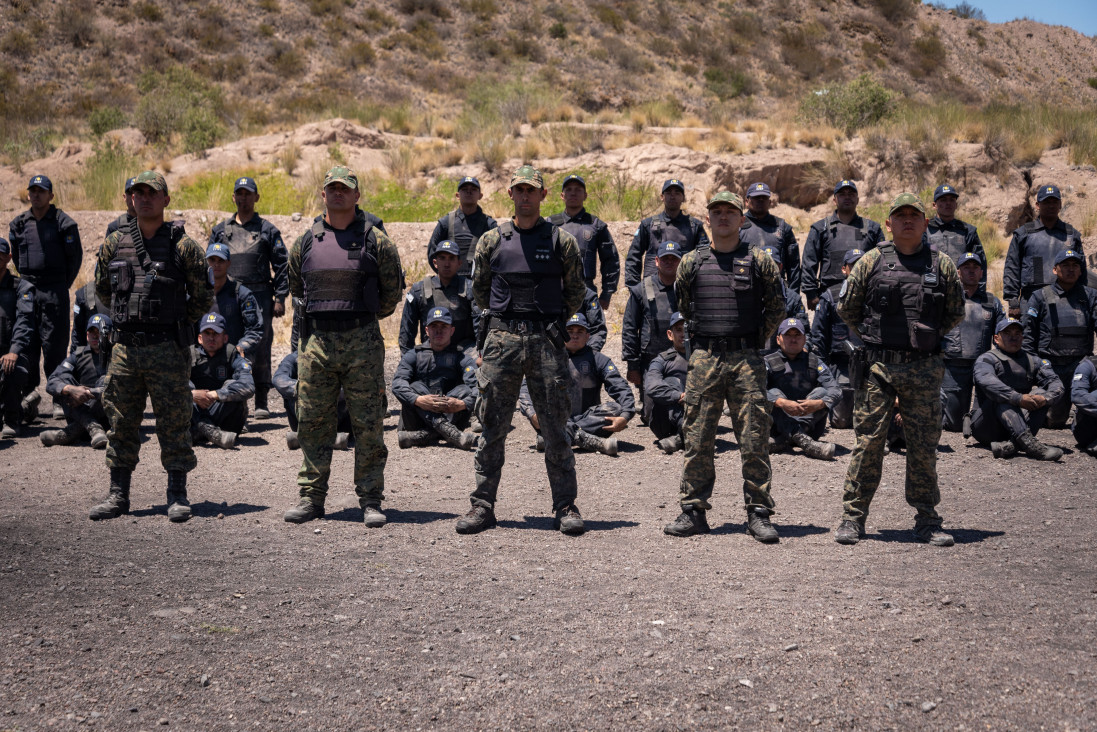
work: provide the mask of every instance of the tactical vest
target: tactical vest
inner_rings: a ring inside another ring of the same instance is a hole
[[[355,238],[346,248],[339,244],[333,231],[326,229],[321,218],[314,222],[311,229],[312,241],[302,258],[301,271],[304,287],[305,312],[309,314],[322,313],[344,313],[348,315],[379,312],[380,307],[379,276],[376,235],[373,228],[357,217],[353,223]]]
[[[456,275],[451,282],[451,287],[461,294],[451,299],[440,284],[436,287],[433,281],[436,276],[427,276],[422,281],[423,303],[427,311],[432,308],[441,306],[449,309],[455,330],[453,337],[454,343],[461,343],[475,337],[472,314],[471,298],[467,296],[468,281],[463,275]]]
[[[468,225],[466,217],[460,214],[459,209],[454,209],[448,215],[448,225],[449,239],[459,246],[459,274],[468,275],[471,271],[475,256],[475,248],[478,238]]]
[[[179,221],[160,226],[154,236],[143,241],[149,259],[147,272],[137,252],[129,226],[119,230],[121,234],[114,257],[108,265],[111,293],[110,315],[117,330],[140,331],[144,326],[163,327],[175,325],[185,318],[187,297],[186,276],[177,245],[186,233]]]
[[[252,288],[269,289],[271,280],[269,255],[264,246],[261,232],[252,232],[237,222],[234,216],[225,220],[223,227],[225,243],[228,245],[231,256],[229,261],[228,274],[234,279]]]
[[[688,223],[689,234],[684,233],[676,226],[670,223],[664,212],[652,217],[649,229],[649,242],[648,251],[645,257],[643,276],[649,276],[654,274],[656,270],[655,262],[659,246],[666,241],[673,241],[677,243],[680,255],[683,255],[694,248],[691,241],[693,231],[692,220],[687,219]]]
[[[4,270],[0,270],[0,355],[5,355],[10,351],[14,328],[17,317],[18,291],[18,284],[20,280]]]
[[[22,215],[22,236],[15,253],[16,266],[21,276],[27,277],[32,282],[48,283],[55,280],[63,281],[66,275],[64,246],[61,240],[60,223],[61,211],[51,206],[53,217],[47,215],[43,220],[44,226],[43,237],[39,237],[39,228],[35,219],[29,212]]]
[[[94,279],[87,282],[82,288],[84,296],[85,307],[88,311],[87,316],[89,318],[95,314],[110,315],[109,308],[102,304],[99,300],[96,293]]]
[[[994,301],[985,293],[980,291],[975,298],[965,298],[965,311],[964,318],[955,328],[945,335],[942,345],[942,351],[945,358],[973,360],[990,349],[993,342],[994,331],[996,327]]]
[[[768,214],[765,220],[757,220],[745,214],[745,224],[740,230],[740,239],[748,242],[752,248],[760,250],[770,247],[779,252],[782,257],[786,254],[781,248],[781,242],[779,233],[784,220]]]
[[[1040,368],[1040,360],[1037,356],[1022,350],[1011,356],[994,347],[990,352],[1003,364],[1003,371],[999,376],[1000,380],[1009,387],[1018,393],[1025,394],[1030,393]]]
[[[874,347],[900,351],[938,352],[940,344],[940,328],[945,302],[944,283],[939,274],[939,254],[933,247],[923,245],[918,253],[900,258],[891,241],[879,244],[880,254],[868,279],[865,306],[865,318],[860,330],[865,343]]]
[[[236,281],[228,280],[220,292],[216,293],[211,309],[225,317],[226,325],[225,333],[229,336],[230,343],[239,343],[245,332],[245,328],[238,293],[240,285]]]
[[[593,244],[594,237],[597,232],[593,217],[589,223],[581,223],[577,221],[568,219],[566,213],[559,213],[549,217],[550,223],[570,233],[576,240],[578,244],[582,263],[583,277],[588,286],[592,286],[596,275],[597,261],[597,251]]]
[[[950,257],[954,263],[958,263],[960,258],[967,252],[965,235],[951,227],[936,227],[931,224],[927,230],[926,239],[928,243],[936,247],[939,252]],[[985,261],[981,265],[985,268]]]
[[[770,383],[782,392],[791,400],[798,400],[806,398],[811,391],[818,386],[818,375],[819,359],[814,353],[803,353],[794,360],[788,360],[781,351],[777,351],[764,357],[768,372],[773,375]]]
[[[830,362],[843,361],[848,360],[849,354],[845,349],[844,342],[849,341],[858,347],[862,345],[861,339],[852,332],[847,324],[838,314],[835,305],[838,301],[843,282],[828,287],[831,298],[831,311],[833,315],[830,323],[831,339]]]
[[[1050,328],[1051,339],[1046,349],[1041,349],[1041,355],[1051,358],[1078,358],[1090,355],[1093,351],[1094,337],[1093,324],[1090,318],[1090,306],[1087,294],[1083,288],[1081,301],[1077,306],[1070,302],[1067,296],[1059,296],[1054,287],[1049,285],[1043,288],[1042,292],[1048,309],[1048,324]]]
[[[1066,231],[1061,241],[1055,234],[1058,228],[1050,230],[1041,227],[1038,221],[1031,221],[1020,228],[1023,233],[1024,257],[1021,264],[1021,286],[1030,292],[1054,283],[1056,278],[1053,272],[1054,258],[1059,252],[1069,249],[1082,252],[1082,244],[1080,234],[1069,224],[1062,222]],[[1083,281],[1085,277],[1083,264]]]
[[[675,290],[673,285],[666,291],[660,283],[656,284],[656,276],[648,276],[641,281],[646,302],[646,328],[641,329],[641,352],[647,356],[654,356],[672,346],[671,341],[667,338],[666,333],[670,326],[671,315],[677,310],[677,305],[674,301]]]
[[[215,390],[219,389],[234,376],[233,364],[236,348],[232,343],[228,343],[215,355],[209,356],[204,349],[198,346],[195,364],[191,372],[191,380],[197,390]]]
[[[826,230],[829,234],[823,254],[820,282],[823,287],[828,287],[836,282],[842,281],[845,277],[841,271],[846,253],[854,248],[865,252],[869,228],[867,219],[861,217],[862,224],[860,228],[842,223],[835,213],[826,219]]]
[[[463,370],[461,365],[463,358],[463,353],[456,347],[452,346],[439,352],[433,351],[428,343],[415,345],[416,361],[416,375],[415,380],[424,383],[431,394],[445,394],[462,383]]]
[[[67,359],[73,364],[72,373],[81,385],[93,388],[99,384],[100,379],[106,375],[109,366],[111,345],[108,339],[100,339],[100,352],[97,356],[90,347],[86,346],[80,348]]]
[[[693,285],[693,316],[691,320],[692,333],[708,337],[744,337],[759,334],[763,320],[763,286],[750,248],[742,244],[735,252],[718,256],[706,247],[698,259],[698,266]],[[725,270],[718,261],[720,257],[731,260],[730,268]]]
[[[490,265],[492,275],[489,301],[491,311],[507,317],[563,316],[563,264],[558,252],[558,228],[543,219],[533,230],[519,235],[511,221],[501,222],[498,227],[500,234],[499,244],[492,253]]]
[[[669,378],[674,378],[678,379],[680,388],[684,389],[688,372],[688,361],[683,354],[678,353],[675,349],[671,348],[659,354],[668,365],[664,369],[662,377],[664,381]]]
[[[571,375],[570,393],[572,408],[571,415],[576,416],[581,414],[591,407],[601,403],[601,375],[594,351],[588,348],[584,348],[569,358],[569,368]]]

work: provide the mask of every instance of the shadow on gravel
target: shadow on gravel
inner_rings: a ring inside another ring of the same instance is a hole
[[[989,531],[974,529],[953,529],[946,527],[947,531],[952,534],[957,544],[970,544],[982,542],[987,539],[1005,535],[1005,531]],[[913,536],[911,530],[883,529],[874,534],[868,534],[864,539],[892,543],[903,543],[916,544],[920,543]]]
[[[455,513],[432,511],[405,511],[388,508],[383,508],[389,524],[425,524],[439,521],[454,520],[460,517]],[[326,520],[362,523],[362,508],[346,507],[337,512],[328,514],[324,517]]]
[[[618,440],[618,452],[620,453],[629,454],[641,452],[645,450],[645,446],[637,444]]]
[[[831,529],[827,527],[819,526],[812,524],[801,525],[778,523],[775,525],[782,539],[787,538],[799,538],[814,535],[830,533]]]
[[[261,434],[270,431],[286,429],[285,424],[270,420],[265,420],[261,422],[256,422],[250,421],[247,425],[247,433],[254,434]]]
[[[955,450],[949,445],[943,444],[939,444],[937,450],[939,453],[950,454],[954,454]]]
[[[222,503],[216,503],[208,501],[203,501],[191,505],[193,516],[211,518],[222,514],[226,517],[249,514],[269,510],[269,506],[241,503],[229,505]],[[167,507],[165,503],[148,508],[130,511],[127,515],[136,518],[165,515]]]
[[[248,436],[242,435],[238,437],[235,444],[238,447],[261,446],[270,444],[268,440],[249,431]]]
[[[515,529],[529,529],[555,532],[556,530],[553,526],[553,518],[546,516],[524,516],[522,521],[504,520],[498,521],[498,526],[502,528]],[[619,520],[615,521],[605,521],[584,519],[585,528],[588,533],[592,531],[608,531],[623,528],[639,527],[639,522]]]
[[[714,453],[719,454],[731,451],[738,451],[738,445],[734,442],[718,438],[715,441],[715,448]]]

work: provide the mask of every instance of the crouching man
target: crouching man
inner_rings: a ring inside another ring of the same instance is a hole
[[[644,376],[643,408],[648,426],[657,439],[657,446],[669,455],[683,448],[684,392],[688,368],[688,360],[685,353],[685,320],[679,312],[673,312],[670,318],[670,327],[666,334],[673,347],[663,351],[650,362]]]

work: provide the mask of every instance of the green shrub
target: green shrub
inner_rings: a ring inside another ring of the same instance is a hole
[[[268,62],[276,73],[283,78],[300,76],[305,70],[307,66],[307,61],[304,55],[289,43],[284,41],[275,41],[271,46],[271,50],[267,57]]]
[[[499,13],[499,8],[495,0],[463,0],[461,4],[464,9],[483,21],[490,20]]]
[[[916,71],[924,75],[930,75],[942,69],[947,57],[947,50],[934,28],[934,31],[915,39],[912,44],[913,57]]]
[[[959,18],[986,21],[987,19],[984,11],[979,8],[974,6],[967,2],[962,2],[952,8],[951,12]]]
[[[568,35],[567,26],[561,21],[557,21],[550,26],[549,31],[550,37],[560,40],[566,39]]]
[[[800,110],[801,116],[808,121],[822,121],[840,129],[849,135],[866,126],[879,122],[892,113],[895,105],[895,95],[866,73],[846,84],[838,84],[811,92],[801,103]]]
[[[376,59],[376,53],[371,44],[365,40],[352,42],[343,53],[343,58],[354,68],[358,68],[372,65]]]
[[[95,146],[93,155],[89,158],[81,176],[81,183],[86,197],[98,210],[110,210],[118,207],[120,194],[124,187],[127,179],[135,174],[139,166],[139,161],[128,153],[117,141],[110,140]]]
[[[897,23],[910,19],[916,14],[915,4],[914,0],[872,0],[872,3],[880,13],[888,22]]]
[[[417,13],[426,13],[438,18],[448,20],[453,16],[443,0],[398,0],[397,6],[400,11],[406,15],[413,15]]]
[[[1088,85],[1092,88],[1097,89],[1097,77],[1089,77],[1087,80]]]
[[[592,9],[594,16],[599,22],[612,28],[615,32],[620,33],[624,31],[625,25],[625,17],[615,10],[612,6],[604,4],[595,4]]]
[[[153,2],[142,2],[135,5],[133,9],[137,17],[151,23],[160,22],[163,18],[163,11],[160,6]]]
[[[703,73],[706,88],[722,101],[741,96],[753,94],[754,89],[754,81],[749,74],[738,69],[730,67],[708,68]]]
[[[222,90],[185,67],[176,66],[161,72],[150,71],[139,77],[137,85],[141,98],[135,116],[135,123],[150,142],[167,143],[176,134],[182,135],[187,149],[196,152],[214,144],[224,131],[220,121],[224,115],[225,104]]]
[[[88,120],[92,133],[96,137],[100,137],[107,132],[116,129],[123,127],[125,123],[125,118],[123,113],[118,107],[110,106],[108,107],[99,107],[93,110],[88,116]]]
[[[818,76],[826,67],[823,61],[822,52],[827,31],[821,24],[814,22],[785,25],[779,32],[781,47],[781,57],[785,64],[793,68],[805,79],[812,79]]]

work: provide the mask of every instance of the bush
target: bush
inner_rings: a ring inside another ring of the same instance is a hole
[[[866,126],[877,123],[890,115],[895,107],[895,95],[866,73],[849,83],[836,85],[811,92],[801,103],[800,112],[802,117],[809,121],[822,121],[843,130],[847,136]]]
[[[1097,89],[1097,77],[1089,77],[1087,80],[1088,85],[1092,88]]]
[[[160,22],[163,18],[163,11],[160,6],[152,2],[142,2],[134,6],[134,11],[137,17],[148,22]]]
[[[110,107],[99,107],[93,110],[88,116],[88,120],[92,133],[96,137],[100,137],[107,132],[124,126],[125,120],[123,112],[117,107],[112,106]]]
[[[974,6],[967,2],[962,2],[952,8],[951,12],[959,18],[986,21],[987,19],[984,11],[979,8]]]
[[[108,210],[117,208],[120,196],[127,179],[135,174],[138,169],[138,160],[127,153],[117,141],[109,140],[102,144],[97,144],[82,173],[81,182],[86,197],[97,209]]]
[[[751,95],[754,90],[754,83],[752,78],[749,74],[734,68],[709,68],[704,71],[705,87],[722,101],[745,95]]]
[[[56,24],[65,39],[73,46],[77,48],[84,48],[89,46],[95,41],[96,31],[94,23],[95,15],[95,6],[92,0],[70,0],[58,7]]]
[[[358,68],[372,65],[376,59],[376,53],[372,46],[368,41],[363,40],[350,43],[343,56],[351,65],[354,68]]]
[[[176,134],[184,135],[186,148],[193,152],[213,145],[224,132],[221,122],[225,105],[221,89],[203,79],[189,69],[177,66],[162,72],[147,72],[138,79],[138,91],[142,96],[135,115],[135,123],[150,142],[166,143]]]
[[[562,21],[558,21],[550,26],[549,33],[550,37],[560,40],[567,38],[568,34],[566,25]]]
[[[912,44],[915,68],[921,75],[930,75],[942,69],[947,56],[947,51],[935,28],[933,32],[915,39]]]
[[[894,23],[902,22],[911,18],[915,15],[916,10],[913,0],[873,0],[873,3],[882,16],[888,21]]]

